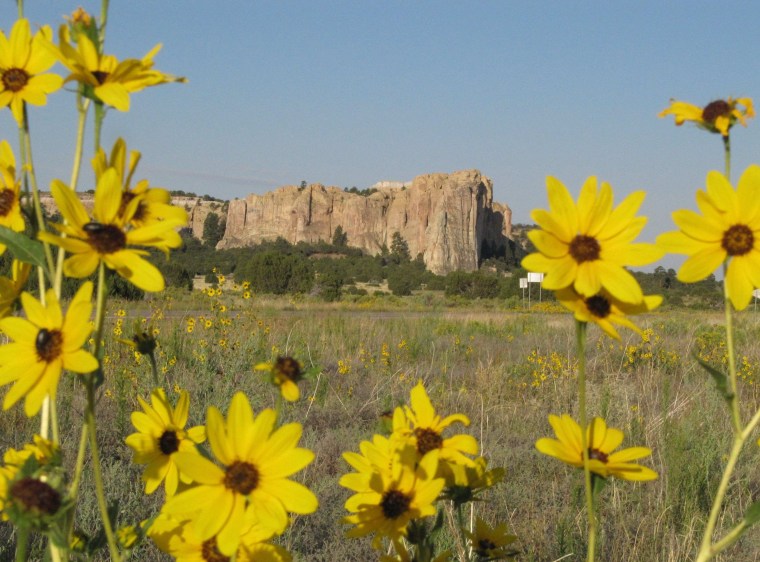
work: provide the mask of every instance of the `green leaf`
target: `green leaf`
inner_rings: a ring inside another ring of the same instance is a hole
[[[715,382],[717,390],[718,390],[727,402],[731,402],[734,397],[733,393],[729,390],[728,380],[727,376],[722,372],[695,356],[695,360],[710,374]]]
[[[30,264],[34,266],[39,266],[46,270],[47,267],[43,246],[41,242],[34,240],[23,234],[14,231],[4,226],[0,226],[0,243],[5,244],[17,260]]]
[[[747,510],[744,516],[744,520],[748,527],[760,521],[760,501],[755,501]]]

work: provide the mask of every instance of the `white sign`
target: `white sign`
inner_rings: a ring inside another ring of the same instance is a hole
[[[524,289],[528,287],[528,279],[526,278],[520,278],[519,281],[519,287],[520,289]]]
[[[527,281],[530,283],[541,283],[544,277],[544,273],[535,273],[529,272],[527,277]]]

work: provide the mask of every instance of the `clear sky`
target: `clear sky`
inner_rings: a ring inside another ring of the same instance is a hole
[[[641,188],[649,192],[641,212],[651,218],[643,238],[652,240],[657,232],[673,229],[669,213],[679,207],[694,208],[694,191],[703,185],[707,170],[723,168],[721,137],[656,117],[672,97],[703,105],[716,98],[751,96],[760,104],[760,3],[688,1],[545,2],[475,1],[288,1],[112,0],[105,52],[138,59],[159,41],[165,45],[156,59],[159,70],[188,77],[189,83],[159,86],[133,95],[130,113],[109,112],[103,137],[107,147],[120,135],[144,154],[139,175],[155,185],[226,198],[239,197],[302,181],[365,188],[380,180],[409,180],[419,174],[477,168],[493,180],[495,199],[513,208],[513,222],[528,222],[531,208],[546,207],[545,176],[554,174],[576,194],[586,176],[596,175],[612,184],[618,197]],[[74,136],[74,94],[62,91],[51,98],[48,108],[30,108],[35,155],[45,187],[54,176],[68,180]],[[734,180],[749,163],[760,162],[760,119],[732,132]],[[57,24],[78,5],[59,1],[26,0],[26,14],[34,24]],[[0,8],[0,25],[8,32],[16,16],[15,3],[6,0]],[[0,133],[13,142],[18,136],[8,110],[0,113]],[[101,2],[82,1],[82,6],[97,14]]]

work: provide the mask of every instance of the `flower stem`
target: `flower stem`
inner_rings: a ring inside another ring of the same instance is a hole
[[[730,139],[730,135],[725,135],[727,136],[723,136],[724,150],[724,156],[725,174],[726,178],[730,181],[731,156]]]
[[[15,558],[16,562],[26,562],[28,558],[27,557],[27,552],[29,535],[28,530],[24,527],[20,526],[16,526],[17,532],[17,538],[16,545]]]
[[[576,321],[576,348],[578,363],[579,414],[581,430],[581,440],[583,460],[586,505],[588,514],[588,545],[587,558],[588,562],[593,562],[595,558],[597,523],[594,507],[593,492],[593,486],[589,464],[589,450],[587,433],[586,390],[586,342],[587,322]]]
[[[111,524],[103,485],[102,472],[97,442],[95,411],[95,379],[98,374],[91,374],[86,378],[87,401],[85,416],[93,466],[93,471],[97,501],[112,561],[117,562],[121,560],[116,539]],[[102,261],[99,266],[98,279],[98,289],[96,310],[94,354],[100,363],[102,353],[100,344],[102,336],[103,322],[105,311],[105,295],[107,291],[107,285],[105,277],[105,267]]]
[[[726,340],[729,370],[729,380],[731,395],[729,402],[730,404],[734,434],[739,435],[742,430],[742,425],[740,415],[738,395],[735,354],[733,333],[732,312],[732,305],[728,295],[728,286],[726,281],[727,271],[727,265],[724,261],[723,271],[724,277],[723,285],[724,289],[724,298],[726,329]]]

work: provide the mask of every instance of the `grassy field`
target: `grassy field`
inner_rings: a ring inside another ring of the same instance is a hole
[[[538,438],[553,435],[546,416],[568,412],[577,417],[575,342],[572,317],[542,303],[529,311],[503,309],[496,301],[451,307],[434,304],[426,295],[409,300],[384,298],[329,305],[303,300],[244,299],[238,294],[167,293],[166,299],[126,304],[112,303],[107,328],[106,381],[99,391],[99,434],[109,499],[120,502],[120,524],[135,523],[154,514],[161,504],[161,491],[147,497],[142,493],[141,468],[131,464],[131,453],[123,439],[134,431],[128,416],[139,408],[136,396],[148,397],[152,385],[148,360],[114,340],[131,336],[136,321],[142,329],[155,330],[159,343],[158,365],[172,399],[179,387],[191,393],[191,425],[203,423],[207,404],[226,409],[233,392],[243,389],[256,411],[275,405],[275,391],[252,366],[280,355],[292,355],[319,374],[301,384],[302,400],[284,408],[285,419],[304,424],[303,446],[313,449],[317,460],[298,476],[319,496],[320,508],[314,515],[299,517],[281,541],[299,561],[376,560],[367,540],[347,540],[340,521],[349,492],[338,485],[338,478],[350,469],[340,456],[379,430],[382,413],[407,401],[412,387],[422,379],[435,406],[443,415],[461,411],[473,421],[466,430],[478,438],[491,466],[505,466],[506,477],[476,509],[487,521],[507,521],[519,539],[520,561],[583,560],[585,533],[582,473],[538,453],[533,445]],[[723,313],[676,311],[655,313],[638,319],[646,337],[626,332],[621,343],[602,336],[593,326],[589,331],[589,413],[626,432],[625,444],[651,446],[654,456],[641,462],[661,474],[656,482],[641,484],[612,480],[602,493],[599,505],[603,522],[598,559],[613,561],[682,561],[694,556],[729,447],[728,411],[694,356],[720,367],[725,360],[722,328]],[[742,402],[753,412],[758,406],[760,379],[760,316],[750,309],[736,316]],[[759,450],[753,442],[743,454],[719,528],[725,528],[740,519],[745,507],[760,495]],[[83,401],[80,383],[69,376],[58,391],[64,451],[77,450]],[[17,406],[0,417],[2,449],[29,441],[36,425]],[[758,559],[760,540],[752,531],[719,560],[750,561]],[[94,534],[97,515],[93,498],[87,498],[79,508],[84,533]],[[13,545],[9,524],[0,522],[0,560],[12,559]],[[149,561],[169,559],[149,544],[134,553],[133,559]]]

